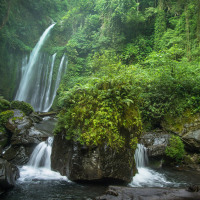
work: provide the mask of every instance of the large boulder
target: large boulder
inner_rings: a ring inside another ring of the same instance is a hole
[[[140,143],[141,143],[147,148],[147,152],[149,157],[163,157],[165,154],[165,150],[169,142],[170,136],[170,134],[162,130],[155,130],[153,131],[144,133],[141,138]]]
[[[17,167],[11,164],[5,160],[0,158],[0,188],[1,190],[5,190],[10,188],[14,186],[15,185],[15,181],[19,178],[19,171]]]
[[[53,149],[52,147],[51,165],[53,170],[58,171],[63,175],[66,175],[70,180],[75,181],[99,181],[104,180],[111,181],[116,181],[128,183],[130,182],[136,170],[135,168],[134,161],[133,150],[129,149],[117,151],[112,149],[106,145],[98,147],[89,148],[78,143],[71,141],[67,141],[63,134],[59,134],[54,137]]]
[[[200,152],[200,116],[199,114],[193,115],[186,115],[186,114],[181,118],[170,120],[162,124],[163,128],[176,134],[180,136],[182,139],[185,145],[185,148],[190,151],[196,152]]]
[[[16,165],[23,165],[27,163],[29,159],[32,152],[36,145],[43,141],[45,141],[48,137],[52,135],[53,125],[50,126],[49,124],[45,125],[44,121],[39,117],[35,114],[32,113],[31,115],[27,116],[21,111],[19,110],[13,110],[14,114],[14,116],[9,119],[6,125],[6,128],[10,131],[11,135],[10,142],[10,146],[4,150],[3,154],[3,158]],[[45,126],[46,126],[52,131],[44,130],[43,130]]]

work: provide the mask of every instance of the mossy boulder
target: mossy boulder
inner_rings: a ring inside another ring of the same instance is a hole
[[[163,129],[176,134],[180,136],[182,139],[185,145],[185,148],[190,151],[195,151],[200,152],[200,115],[199,113],[195,114],[195,115],[188,111],[189,112],[185,112],[181,117],[173,118],[168,117],[165,120],[162,124]]]
[[[2,112],[10,109],[10,102],[4,99],[1,99],[0,97],[0,112]]]
[[[30,115],[33,111],[34,113],[34,111],[33,107],[29,104],[25,102],[21,101],[12,101],[11,104],[11,109],[17,109],[23,111],[26,115]]]

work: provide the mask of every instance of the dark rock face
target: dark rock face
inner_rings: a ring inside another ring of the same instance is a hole
[[[67,141],[64,136],[60,134],[54,137],[54,141],[52,150],[52,154],[51,158],[52,162],[52,170],[59,171],[62,175],[66,175],[70,180],[75,181],[99,181],[104,180],[113,181],[117,181],[129,183],[130,182],[135,170],[133,151],[128,149],[123,151],[118,152],[110,148],[105,145],[101,147],[88,148],[77,143],[71,141]]]
[[[110,186],[106,192],[106,194],[96,198],[94,199],[99,200],[164,200],[191,200],[199,200],[200,198],[200,192],[190,192],[184,189],[180,189],[160,188],[134,188],[124,187]]]
[[[158,131],[149,132],[145,133],[141,138],[140,142],[148,149],[148,156],[151,157],[161,157],[165,155],[165,150],[169,142],[170,134],[167,133],[161,130],[156,130]]]
[[[0,158],[0,188],[1,190],[5,190],[14,186],[15,185],[15,181],[19,178],[19,171],[17,167],[11,164],[5,160]]]
[[[34,150],[35,146],[41,142],[46,140],[52,133],[50,133],[47,131],[41,129],[40,126],[45,128],[45,126],[41,120],[41,118],[34,114],[33,113],[29,116],[24,116],[23,112],[19,110],[14,110],[14,117],[9,119],[8,124],[7,122],[6,127],[10,132],[12,136],[10,140],[10,146],[3,151],[2,157],[7,160],[13,164],[19,165],[23,165],[27,163],[33,150]],[[42,124],[37,124],[39,122]],[[53,126],[50,128],[53,129]]]

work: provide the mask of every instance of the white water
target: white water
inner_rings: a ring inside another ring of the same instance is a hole
[[[57,172],[51,170],[51,161],[50,157],[51,155],[53,138],[51,137],[50,136],[46,142],[42,142],[36,146],[36,147],[33,152],[27,165],[20,168],[20,175],[19,182],[26,182],[42,180],[63,180],[68,181],[67,177],[66,176],[62,176]]]
[[[66,57],[64,54],[61,60],[59,68],[58,67],[57,77],[55,81],[53,80],[53,76],[56,54],[52,55],[53,56],[48,56],[41,52],[42,48],[49,36],[51,31],[55,24],[53,24],[47,28],[42,35],[30,55],[29,60],[27,56],[23,58],[21,72],[21,79],[16,95],[15,100],[24,101],[31,104],[36,112],[37,111],[48,112],[52,105],[63,74],[65,73],[67,63],[66,61]]]
[[[30,55],[29,61],[26,66],[20,83],[19,88],[17,92],[16,97],[15,99],[18,100],[24,101],[27,99],[30,87],[30,86],[29,82],[35,67],[38,67],[34,64],[37,62],[39,55],[39,53],[43,45],[47,39],[51,29],[53,28],[55,24],[53,24],[47,28],[42,35]]]
[[[53,92],[52,93],[52,97],[50,100],[47,96],[46,99],[47,100],[49,101],[44,103],[48,106],[44,107],[46,108],[42,110],[45,112],[49,112],[48,111],[51,107],[53,103],[53,101],[55,98],[57,90],[59,86],[60,80],[61,82],[62,73],[65,73],[66,68],[67,64],[67,61],[65,64],[64,60],[65,62],[65,57],[67,56],[63,55],[59,66],[57,76],[56,81]]]
[[[154,170],[147,167],[148,163],[147,149],[141,144],[138,144],[137,148],[135,152],[135,159],[136,165],[138,172],[133,178],[131,184],[130,182],[130,186],[135,187],[164,187],[168,186],[172,184],[169,180],[168,182],[166,178],[163,174],[157,172]]]

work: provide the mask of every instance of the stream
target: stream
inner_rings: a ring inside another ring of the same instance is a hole
[[[90,200],[96,197],[101,195],[105,192],[108,185],[106,182],[103,184],[79,184],[69,181],[66,176],[62,176],[57,172],[51,171],[51,159],[50,159],[53,140],[53,137],[49,137],[48,140],[37,145],[33,152],[27,165],[19,167],[20,171],[20,177],[17,181],[16,187],[1,196],[1,200],[42,200],[46,199],[51,200],[64,200],[68,199],[75,200]],[[180,171],[175,169],[165,168],[150,168],[148,159],[146,149],[143,145],[139,144],[135,154],[135,159],[138,172],[133,178],[131,183],[127,186],[134,187],[176,187],[178,188],[183,187],[187,187],[188,183],[199,184],[200,182],[200,173],[192,171]],[[37,128],[41,126],[41,129],[44,130],[52,129],[51,125],[53,124],[53,121],[47,117],[45,117],[42,123],[37,125]]]

